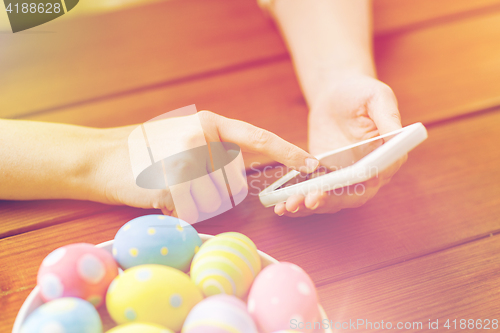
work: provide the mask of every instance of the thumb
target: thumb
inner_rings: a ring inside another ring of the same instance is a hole
[[[391,89],[386,85],[386,91],[379,93],[372,97],[368,104],[368,114],[375,124],[376,125],[380,135],[388,133],[402,128],[400,114],[398,108],[397,101]]]

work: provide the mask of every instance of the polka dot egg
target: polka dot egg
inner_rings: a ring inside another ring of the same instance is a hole
[[[65,246],[57,249],[50,253],[43,261],[39,269],[37,279],[37,284],[41,290],[41,295],[44,301],[48,301],[63,297],[76,297],[84,299],[90,302],[96,307],[102,304],[107,289],[112,280],[118,275],[118,267],[110,253],[103,249],[97,248],[93,244],[79,243]]]
[[[167,266],[153,264],[136,266],[126,270],[111,283],[106,298],[107,309],[112,318],[119,324],[134,322],[146,322],[161,325],[176,332],[181,330],[182,325],[190,310],[203,298],[200,291],[185,273]]]
[[[313,282],[306,272],[297,265],[285,262],[280,262],[266,267],[255,280],[249,293],[247,306],[249,312],[260,329],[264,333],[269,333],[277,331],[291,329],[290,325],[308,322],[314,322],[318,320],[319,316],[317,293]]]
[[[193,257],[200,247],[202,242],[196,230],[188,223],[174,217],[159,215],[147,215],[133,219],[120,228],[115,237],[112,252],[114,257],[123,269],[145,264],[157,264],[169,266],[183,271],[187,270]]]
[[[183,326],[182,333],[231,333],[235,332],[246,333],[258,333],[257,329],[252,319],[248,313],[244,302],[234,296],[224,295],[216,295],[207,298],[195,306],[189,314]]]
[[[175,333],[171,330],[155,324],[141,323],[130,323],[128,324],[124,324],[116,327],[106,332],[107,333]]]
[[[28,317],[21,330],[21,333],[102,333],[102,323],[98,313],[92,304],[81,299],[77,298],[61,298],[44,304],[39,307]]]
[[[234,295],[241,298],[245,297],[251,284],[261,269],[261,262],[255,245],[249,238],[242,234],[234,232],[220,234],[204,243],[201,247],[199,251],[195,256],[191,265],[191,277],[194,282],[202,291],[205,296],[213,295],[222,293],[230,295]]]

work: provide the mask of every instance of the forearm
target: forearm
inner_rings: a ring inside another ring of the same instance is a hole
[[[372,53],[371,5],[369,0],[275,0],[272,4],[270,9],[279,26],[290,50],[303,91],[310,107],[318,93],[329,80],[340,78],[346,75],[359,74],[375,76],[375,70]]]
[[[0,119],[0,199],[15,200],[48,199],[62,198],[75,199],[88,199],[88,191],[98,156],[95,143],[98,139],[101,130],[77,126],[38,122]]]

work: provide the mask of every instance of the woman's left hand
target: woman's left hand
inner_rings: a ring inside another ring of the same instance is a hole
[[[362,75],[353,75],[335,81],[325,88],[311,104],[308,127],[309,151],[314,155],[322,153],[381,135],[402,128],[396,98],[390,87],[373,77]],[[385,170],[380,170],[377,176],[361,184],[362,190],[354,185],[341,190],[318,193],[310,193],[305,196],[301,195],[290,196],[285,203],[281,203],[275,206],[275,214],[299,217],[317,213],[334,213],[344,208],[352,208],[361,206],[376,194],[380,187],[386,184],[406,160],[406,156]]]

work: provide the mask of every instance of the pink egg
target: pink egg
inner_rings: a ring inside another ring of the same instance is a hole
[[[102,304],[108,287],[112,281],[118,274],[118,267],[111,254],[104,249],[98,248],[91,244],[81,243],[64,246],[57,249],[52,252],[43,260],[38,272],[37,280],[37,284],[41,290],[41,295],[44,301],[48,301],[63,297],[77,297],[88,301],[97,307]]]
[[[257,276],[250,290],[248,298],[248,310],[260,329],[264,333],[269,333],[282,330],[288,330],[303,325],[303,323],[319,321],[320,319],[318,305],[317,293],[313,282],[306,272],[297,265],[285,262],[269,265]]]

